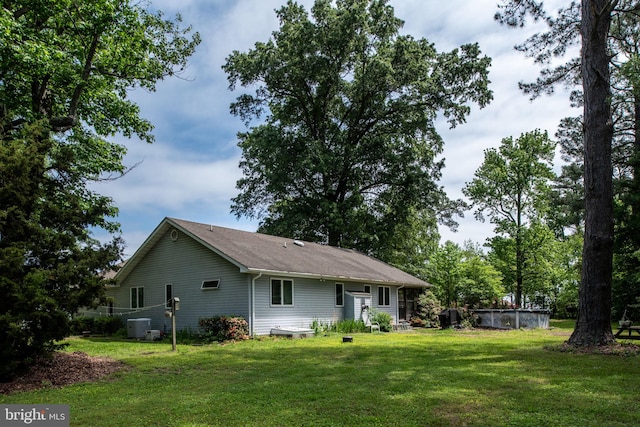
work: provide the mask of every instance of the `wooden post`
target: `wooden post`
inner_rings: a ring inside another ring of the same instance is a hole
[[[176,351],[176,299],[172,297],[171,302],[171,311],[172,331],[172,351]]]

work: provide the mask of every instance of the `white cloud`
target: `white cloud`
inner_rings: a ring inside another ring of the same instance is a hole
[[[135,166],[123,177],[111,182],[100,184],[97,190],[112,197],[121,210],[140,209],[151,207],[171,209],[185,204],[227,201],[235,194],[235,182],[242,176],[238,167],[239,157],[225,158],[211,161],[206,153],[201,154],[196,151],[181,151],[178,143],[174,147],[161,142],[153,144],[128,144],[129,152],[125,162],[130,166]]]

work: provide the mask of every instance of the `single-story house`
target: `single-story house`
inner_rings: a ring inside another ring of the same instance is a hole
[[[109,307],[101,308],[101,314],[120,315],[126,323],[129,319],[149,319],[149,329],[169,331],[172,321],[165,315],[173,297],[179,297],[180,307],[176,314],[176,330],[198,330],[198,319],[220,315],[239,315],[247,318],[251,335],[268,335],[273,328],[309,328],[314,320],[327,323],[347,319],[359,319],[364,305],[370,305],[372,309],[389,313],[395,322],[410,318],[415,296],[429,284],[386,263],[353,250],[170,218],[165,218],[115,275],[116,284],[106,289],[112,302]]]

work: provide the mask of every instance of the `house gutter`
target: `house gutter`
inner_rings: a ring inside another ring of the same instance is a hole
[[[255,275],[252,279],[251,286],[251,302],[250,313],[251,311],[250,319],[250,323],[249,327],[250,331],[250,335],[252,336],[256,333],[254,333],[255,313],[255,286],[256,280],[258,280],[263,274],[261,271],[256,277]]]
[[[303,278],[334,281],[347,281],[356,283],[371,284],[387,286],[398,286],[405,287],[407,283],[394,280],[384,280],[372,278],[364,278],[345,276],[334,276],[311,273],[267,269],[251,268],[241,268],[239,272],[250,274],[267,274],[282,277]],[[411,283],[410,285],[421,287],[427,287],[432,286],[426,282],[422,284],[418,283]]]

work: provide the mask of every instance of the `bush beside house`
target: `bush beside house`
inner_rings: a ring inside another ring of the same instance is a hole
[[[92,334],[107,336],[115,335],[120,330],[124,328],[124,324],[121,318],[112,316],[96,317],[87,317],[81,316],[73,319],[71,323],[71,333],[77,335],[81,335],[88,332]]]
[[[249,329],[247,321],[242,316],[215,316],[208,318],[203,318],[199,319],[199,324],[202,339],[206,342],[238,340],[249,339]]]

